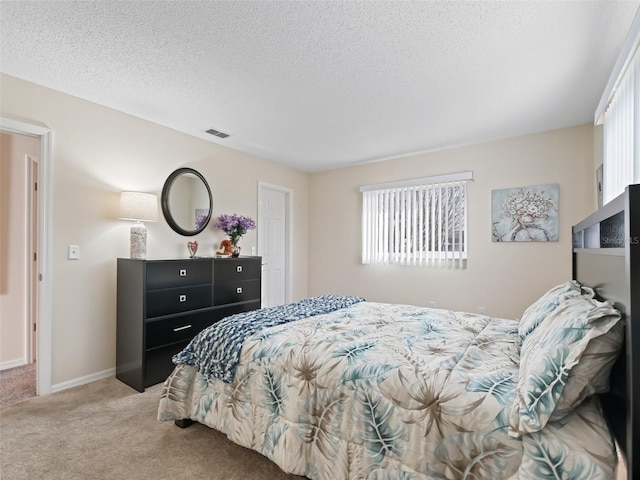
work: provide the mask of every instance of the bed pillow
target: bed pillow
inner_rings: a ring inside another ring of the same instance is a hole
[[[571,297],[580,296],[582,293],[580,284],[575,281],[568,281],[552,288],[534,302],[524,311],[518,327],[518,332],[522,340],[523,340],[551,313],[560,305],[561,300],[567,297]]]
[[[587,290],[584,295],[563,297],[556,309],[545,318],[523,341],[520,358],[519,375],[515,398],[510,414],[509,433],[514,436],[539,431],[551,420],[558,420],[572,411],[586,398],[595,393],[602,393],[608,390],[610,369],[622,346],[623,334],[620,313],[608,302],[600,302],[593,298],[593,290]]]
[[[608,392],[610,385],[610,373],[613,366],[620,353],[624,340],[624,322],[619,321],[605,334],[592,339],[583,353],[579,361],[572,369],[568,377],[564,391],[551,416],[549,421],[561,420],[576,409],[584,400],[593,395]]]

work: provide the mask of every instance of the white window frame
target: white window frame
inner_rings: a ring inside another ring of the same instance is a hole
[[[443,265],[461,268],[466,268],[468,238],[467,225],[467,193],[466,182],[473,179],[472,171],[363,186],[359,189],[363,196],[362,212],[362,264]],[[450,212],[457,206],[460,210],[454,220],[450,220]],[[462,189],[460,193],[451,195],[455,189]]]

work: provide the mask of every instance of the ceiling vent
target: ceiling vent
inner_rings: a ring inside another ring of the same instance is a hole
[[[213,129],[209,129],[205,132],[220,138],[225,138],[229,137],[229,134],[224,133],[220,131]]]

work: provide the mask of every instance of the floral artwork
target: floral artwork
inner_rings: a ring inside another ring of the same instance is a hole
[[[558,184],[541,185],[494,190],[492,192],[492,241],[497,242],[535,242],[558,241]]]

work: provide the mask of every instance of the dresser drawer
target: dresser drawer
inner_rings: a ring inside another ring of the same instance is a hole
[[[218,320],[220,320],[224,318],[235,314],[242,313],[255,310],[260,309],[260,300],[254,300],[256,301],[247,302],[239,304],[235,304],[227,306],[220,307],[215,309]]]
[[[176,366],[172,361],[172,357],[188,345],[188,340],[184,342],[173,344],[150,350],[145,353],[144,382],[143,388],[151,386],[165,381]]]
[[[170,261],[148,262],[146,272],[147,289],[152,290],[176,287],[199,285],[212,283],[213,273],[211,260],[185,260],[183,261]]]
[[[261,279],[261,259],[248,259],[216,259],[214,265],[214,282],[217,283]]]
[[[260,280],[250,280],[246,281],[229,281],[225,283],[218,283],[214,284],[214,306],[222,305],[232,303],[254,300],[260,300],[261,293]]]
[[[204,308],[212,306],[212,300],[211,296],[212,292],[211,284],[207,285],[202,285],[168,289],[148,291],[146,297],[146,317],[149,318]]]
[[[146,322],[146,349],[151,349],[157,347],[191,339],[201,331],[222,318],[222,312],[218,312],[212,308],[198,312],[173,316],[173,317],[154,320],[150,320]]]

